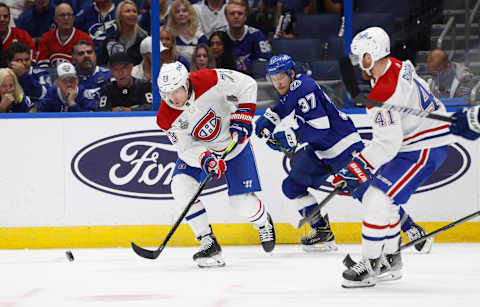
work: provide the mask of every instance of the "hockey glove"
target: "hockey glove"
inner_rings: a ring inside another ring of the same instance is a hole
[[[209,151],[204,151],[200,156],[200,164],[203,171],[207,173],[211,172],[215,172],[216,174],[216,178],[219,179],[225,172],[227,168],[225,161],[216,157]]]
[[[289,152],[294,151],[298,143],[296,133],[293,129],[289,128],[287,130],[278,132],[274,134],[267,141],[267,145],[274,150],[282,151],[282,147],[285,151]]]
[[[272,134],[276,126],[280,121],[280,118],[277,113],[276,113],[269,108],[265,111],[264,115],[257,119],[255,123],[255,134],[260,138],[267,137],[271,134]]]
[[[460,110],[453,114],[453,116],[456,120],[456,123],[451,125],[450,128],[451,134],[458,135],[470,140],[475,140],[480,137],[480,129],[479,106],[475,106],[471,108],[464,108]]]
[[[242,144],[245,140],[251,136],[253,128],[252,125],[252,120],[254,115],[255,109],[255,104],[240,104],[238,109],[233,113],[231,114],[230,123],[230,128],[229,128],[232,139],[234,134],[237,134],[238,138],[238,144]]]
[[[339,192],[349,195],[362,184],[368,181],[373,175],[371,171],[373,169],[365,159],[363,159],[361,154],[358,156],[353,158],[352,161],[347,164],[347,166],[341,169],[334,178],[332,182],[333,186],[337,186],[344,181],[345,187]]]

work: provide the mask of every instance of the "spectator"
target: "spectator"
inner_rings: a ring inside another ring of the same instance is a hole
[[[152,94],[152,83],[148,81],[137,79],[131,76],[131,74],[133,67],[133,61],[128,53],[120,52],[112,55],[109,60],[109,68],[115,80],[107,83],[102,88],[100,101],[98,106],[99,111],[114,111],[116,112],[129,111],[152,110],[153,95]]]
[[[135,65],[139,64],[142,60],[140,53],[140,42],[148,35],[145,31],[139,27],[137,23],[138,13],[135,3],[130,0],[126,0],[119,3],[116,10],[115,18],[117,26],[117,30],[115,32],[108,34],[99,51],[97,60],[99,65],[107,65],[109,61],[109,57],[116,52],[127,52],[133,60]]]
[[[74,44],[72,51],[72,62],[76,69],[79,80],[79,84],[85,89],[85,96],[91,99],[94,99],[98,102],[100,98],[100,93],[101,87],[112,79],[112,76],[110,72],[107,68],[96,66],[96,55],[94,47],[90,42],[81,40]]]
[[[8,6],[11,13],[10,18],[11,16],[10,27],[14,27],[19,16],[24,10],[25,8],[25,2],[27,1],[17,0],[3,0],[2,3],[3,3],[7,6]]]
[[[56,67],[59,62],[72,62],[72,48],[75,43],[81,40],[85,40],[93,43],[88,34],[74,27],[74,13],[72,7],[66,3],[61,3],[56,7],[54,19],[57,25],[57,29],[52,30],[42,35],[38,45],[38,65],[41,67]]]
[[[204,0],[193,5],[193,7],[196,11],[202,32],[207,36],[205,37],[210,37],[213,32],[218,30],[227,25],[226,17],[224,13],[225,5],[225,0],[212,0],[206,1]]]
[[[17,27],[24,30],[29,33],[30,36],[35,39],[39,38],[45,33],[57,27],[54,21],[55,8],[49,0],[33,0],[33,6],[23,12],[19,17],[16,23]]]
[[[469,96],[472,88],[474,85],[474,77],[470,70],[464,64],[455,62],[450,62],[447,53],[440,49],[434,49],[427,57],[427,68],[434,77],[428,80],[427,80],[434,95],[438,97],[451,97],[449,98],[458,97]]]
[[[75,14],[81,11],[82,8],[87,4],[89,3],[84,0],[52,0],[52,1],[56,7],[62,3],[66,3],[70,5],[70,6],[73,10]]]
[[[2,42],[2,50],[5,51],[9,48],[12,43],[16,41],[22,42],[28,45],[31,49],[33,51],[32,55],[35,59],[35,46],[34,42],[29,34],[25,31],[21,29],[14,27],[10,27],[10,10],[8,6],[0,2],[0,39]]]
[[[40,99],[45,97],[48,89],[52,86],[50,77],[48,71],[40,68],[32,68],[32,58],[30,46],[20,42],[13,42],[10,46],[7,52],[8,65],[15,74],[26,95],[30,98],[33,103],[37,106]]]
[[[142,56],[143,60],[139,65],[134,66],[131,73],[133,77],[138,79],[150,81],[152,80],[152,38],[149,36],[144,39],[140,45],[140,52]],[[166,49],[160,41],[160,53]]]
[[[229,36],[225,32],[221,31],[216,31],[211,35],[210,40],[210,47],[214,56],[217,68],[222,68],[234,70],[236,69],[236,60],[233,54],[232,42]]]
[[[89,34],[95,46],[97,52],[109,33],[113,33],[117,28],[115,20],[115,11],[116,7],[113,0],[91,0],[91,3],[78,13],[75,18],[75,27]]]
[[[38,112],[71,112],[94,111],[96,110],[96,101],[85,96],[83,87],[79,85],[78,77],[74,66],[68,62],[62,62],[55,69],[56,80],[55,81],[55,86],[49,89],[46,96],[40,100],[38,107]]]
[[[34,105],[31,101],[28,96],[25,96],[22,88],[19,83],[15,74],[10,68],[0,68],[0,113],[18,113],[27,112],[31,111]]]
[[[212,68],[210,69],[216,68],[216,66],[215,59],[211,50],[206,44],[200,44],[195,47],[194,53],[191,60],[191,64],[190,71],[193,72],[201,69],[208,68]]]
[[[163,64],[172,63],[178,61],[182,63],[188,70],[190,66],[190,62],[184,57],[180,55],[177,55],[176,50],[176,40],[174,35],[172,31],[165,26],[160,28],[160,38],[161,42],[166,49],[161,53],[161,62],[163,66]]]
[[[233,43],[233,52],[237,59],[236,65],[238,70],[246,72],[250,72],[253,61],[258,60],[266,60],[270,58],[271,47],[264,35],[260,30],[246,25],[247,13],[247,7],[243,0],[229,0],[225,9],[225,12],[228,25],[225,30],[230,37]]]
[[[150,34],[151,32],[151,0],[147,0],[147,7],[145,13],[141,14],[140,19],[138,23],[140,27]],[[160,0],[159,3],[159,22],[160,26],[166,25],[170,8],[170,6],[167,1],[168,0]]]
[[[269,40],[278,38],[289,39],[295,38],[293,26],[296,20],[294,11],[278,0],[260,0],[258,8],[250,14],[247,20],[248,25],[259,29],[266,35]]]
[[[199,30],[198,23],[198,17],[190,2],[186,0],[175,0],[172,4],[169,17],[167,23],[167,28],[173,33],[176,38],[177,54],[183,56],[188,59],[192,57],[195,46],[201,43],[208,43],[208,40],[204,34]]]

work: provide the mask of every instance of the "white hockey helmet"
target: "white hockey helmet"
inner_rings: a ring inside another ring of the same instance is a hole
[[[168,99],[166,99],[166,94],[175,90],[183,86],[188,94],[188,78],[189,74],[185,66],[177,61],[173,63],[163,64],[160,71],[157,81],[158,88],[162,97],[170,106],[176,109],[184,109],[184,107],[177,107]]]
[[[350,57],[353,65],[359,64],[362,70],[368,70],[372,69],[375,62],[390,54],[390,39],[388,35],[385,30],[379,27],[371,27],[356,34],[351,44],[351,52]],[[362,59],[366,53],[370,54],[372,61],[369,67],[363,67]]]

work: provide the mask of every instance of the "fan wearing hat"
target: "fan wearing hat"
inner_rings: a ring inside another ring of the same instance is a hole
[[[119,52],[111,55],[109,59],[109,68],[115,80],[107,83],[101,88],[100,99],[98,106],[98,111],[125,111],[148,110],[152,110],[153,95],[152,94],[152,85],[150,81],[138,79],[132,76],[133,65],[134,61],[127,52]]]
[[[74,66],[69,62],[62,62],[55,69],[55,74],[56,78],[54,82],[55,86],[49,89],[45,97],[39,100],[38,112],[77,112],[96,111],[96,102],[94,98],[89,97],[89,95],[85,95],[84,87],[79,85],[77,73]]]
[[[139,64],[133,67],[132,74],[133,77],[140,79],[151,81],[152,77],[152,39],[150,35],[141,42],[140,47],[140,52],[143,59],[142,63]],[[160,52],[161,52],[167,49],[160,41]]]

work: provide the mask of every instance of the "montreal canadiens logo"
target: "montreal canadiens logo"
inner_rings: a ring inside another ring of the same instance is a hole
[[[471,163],[471,159],[467,150],[459,143],[455,143],[450,145],[449,145],[446,159],[437,171],[426,181],[419,187],[415,193],[420,193],[434,190],[449,184],[461,178],[467,171],[470,167]],[[299,146],[291,161],[284,156],[283,163],[283,168],[287,174],[291,171],[291,166],[295,164],[295,161],[304,153],[305,146]],[[372,137],[371,128],[359,128],[359,132],[362,138],[367,144]],[[321,186],[318,190],[325,192],[329,192],[333,189],[331,185],[326,183],[327,184]]]
[[[194,126],[192,134],[195,138],[199,140],[208,142],[216,139],[221,131],[221,118],[217,116],[213,110],[209,109],[206,115],[202,117],[198,123]]]
[[[177,159],[177,154],[164,131],[156,130],[147,130],[116,135],[101,139],[87,145],[76,153],[71,162],[71,169],[75,177],[84,184],[96,190],[119,196],[144,199],[173,199],[170,186]],[[224,177],[219,180],[211,180],[202,195],[212,194],[226,189],[226,183]],[[179,164],[179,169],[185,169],[186,165]]]

